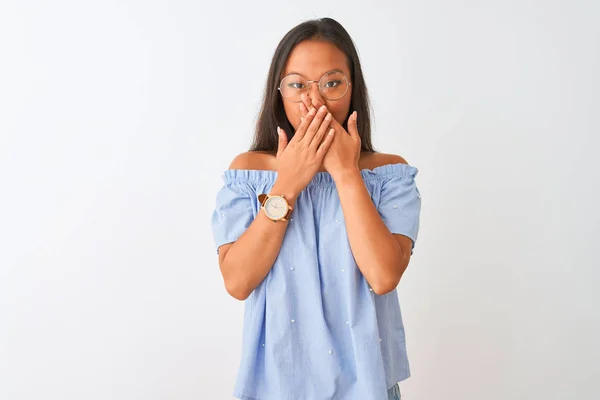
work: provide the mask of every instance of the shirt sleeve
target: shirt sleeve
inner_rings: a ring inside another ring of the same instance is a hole
[[[378,211],[383,221],[392,234],[401,234],[409,237],[412,241],[411,255],[412,256],[418,235],[420,222],[421,196],[415,180],[416,171],[414,174],[406,174],[402,176],[393,177],[383,182],[382,186]]]
[[[212,230],[217,252],[221,245],[234,242],[241,236],[250,225],[254,219],[253,204],[251,192],[245,184],[238,182],[228,182],[218,192],[216,196],[216,205],[212,215]]]

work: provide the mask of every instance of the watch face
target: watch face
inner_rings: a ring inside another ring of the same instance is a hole
[[[288,206],[287,201],[283,198],[279,196],[269,197],[264,205],[265,211],[268,217],[275,220],[278,220],[282,218],[287,214],[289,209]]]

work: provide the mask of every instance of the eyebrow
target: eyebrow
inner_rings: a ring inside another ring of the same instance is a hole
[[[343,74],[346,74],[341,69],[337,68],[331,70],[329,70],[322,74],[321,73],[321,77],[327,73],[332,72],[339,72]],[[305,78],[303,74],[298,73],[298,72],[291,71],[284,75],[285,76],[293,74],[299,75]]]

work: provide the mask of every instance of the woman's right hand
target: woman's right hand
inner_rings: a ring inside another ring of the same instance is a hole
[[[287,136],[283,130],[278,127],[279,141],[277,155],[277,169],[278,175],[271,193],[276,194],[284,194],[288,200],[294,200],[313,178],[321,166],[323,159],[333,140],[334,130],[329,128],[333,116],[327,110],[325,105],[318,110],[314,108],[305,116],[292,138],[288,143]]]

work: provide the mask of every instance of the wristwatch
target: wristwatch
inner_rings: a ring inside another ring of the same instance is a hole
[[[292,213],[293,209],[289,204],[283,195],[278,195],[260,194],[258,197],[261,207],[264,211],[267,217],[275,222],[280,221],[287,221]]]

